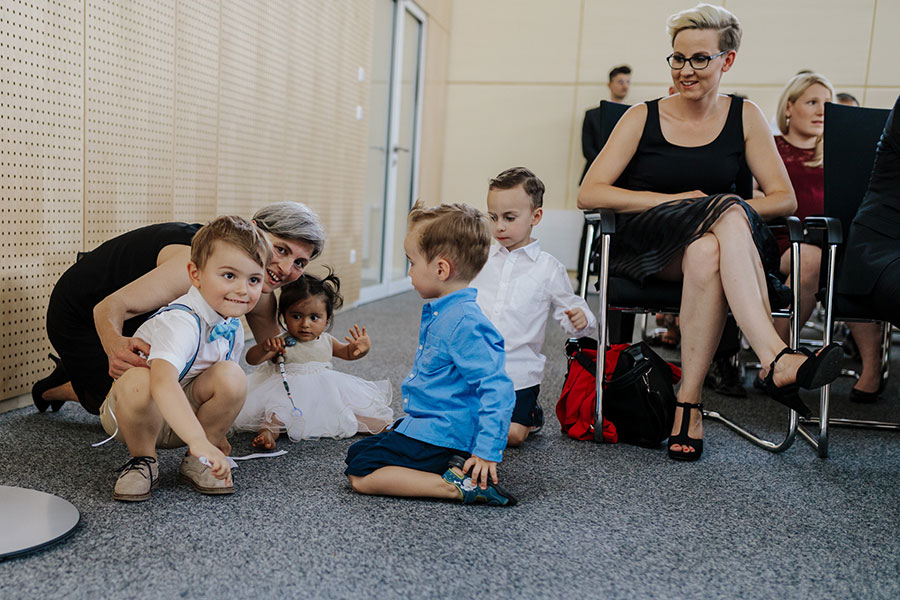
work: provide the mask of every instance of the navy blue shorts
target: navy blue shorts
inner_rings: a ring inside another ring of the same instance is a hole
[[[450,458],[455,455],[467,459],[471,454],[462,451],[438,446],[409,437],[394,431],[386,431],[360,440],[350,446],[345,462],[348,466],[344,471],[345,475],[365,476],[380,468],[387,466],[398,466],[441,475],[447,470]]]
[[[529,427],[536,425],[534,414],[537,403],[540,390],[540,385],[536,385],[531,387],[518,390],[515,391],[516,399],[515,407],[512,415],[511,422],[519,424]]]

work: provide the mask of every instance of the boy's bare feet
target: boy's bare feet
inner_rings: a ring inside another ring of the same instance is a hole
[[[259,449],[270,450],[276,450],[276,440],[278,435],[267,429],[260,429],[257,435],[252,442],[252,447]]]

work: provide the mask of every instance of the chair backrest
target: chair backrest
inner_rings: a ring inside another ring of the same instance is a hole
[[[602,149],[616,125],[618,121],[630,107],[630,105],[603,100],[600,103],[600,133],[598,141],[598,148]]]
[[[598,137],[596,141],[598,145],[598,151],[602,150],[621,116],[630,108],[630,105],[613,102],[605,100],[601,100],[599,107],[600,121],[600,128]],[[582,183],[591,165],[588,162],[585,166],[581,176],[580,182]],[[616,183],[621,183],[621,178]]]
[[[890,111],[886,109],[852,107],[831,103],[825,104],[824,156],[824,211],[826,216],[838,218],[841,222],[845,241],[850,225],[867,190],[874,162],[876,147]]]

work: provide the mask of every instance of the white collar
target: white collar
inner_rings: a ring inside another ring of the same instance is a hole
[[[539,240],[535,239],[534,241],[522,247],[516,249],[511,252],[498,243],[492,243],[491,248],[491,255],[492,255],[502,252],[508,255],[514,253],[523,253],[533,261],[536,262],[541,252],[541,248]]]

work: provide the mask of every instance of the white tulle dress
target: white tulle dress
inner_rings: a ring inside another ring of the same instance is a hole
[[[292,441],[325,437],[336,438],[350,437],[360,432],[377,433],[393,422],[393,412],[390,406],[392,388],[388,380],[371,382],[349,374],[333,370],[331,361],[333,348],[332,336],[324,332],[318,339],[286,348],[285,369],[294,403],[302,415],[295,411],[286,393],[278,364],[267,361],[248,377],[248,392],[247,399],[233,426],[235,431],[258,431],[263,425],[274,430],[286,431]]]

